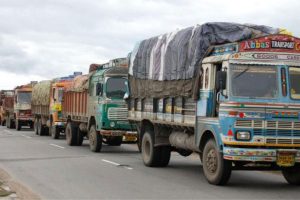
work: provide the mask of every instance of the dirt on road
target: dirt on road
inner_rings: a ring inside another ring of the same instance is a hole
[[[0,169],[0,200],[3,199],[29,200],[27,199],[36,200],[40,200],[41,198],[36,194],[28,188],[12,178],[7,172],[2,169]]]

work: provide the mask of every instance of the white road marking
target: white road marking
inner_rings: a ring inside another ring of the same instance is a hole
[[[48,145],[54,146],[59,148],[64,149],[65,147],[54,144],[50,144]]]
[[[28,139],[32,138],[32,137],[22,134],[20,135]]]
[[[13,133],[8,130],[4,129],[3,132],[4,132],[8,135],[13,135]]]
[[[104,159],[102,159],[102,161],[116,166],[122,166],[121,164],[111,161]],[[133,168],[127,166],[123,166],[123,167],[127,169],[132,170]]]
[[[121,164],[111,161],[103,159],[101,160],[104,162],[105,162],[118,166],[122,165]]]

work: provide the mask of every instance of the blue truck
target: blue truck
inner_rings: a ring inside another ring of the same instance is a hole
[[[161,96],[138,92],[142,81],[134,78],[134,73],[129,74],[129,83],[131,87],[131,93],[128,100],[129,108],[129,120],[138,127],[139,146],[141,150],[144,164],[151,167],[164,167],[168,165],[172,151],[177,151],[180,155],[187,156],[197,152],[202,163],[204,175],[210,184],[219,185],[225,185],[230,178],[232,170],[280,170],[288,183],[298,185],[300,184],[300,66],[300,39],[289,35],[279,34],[267,34],[261,37],[251,38],[223,44],[210,46],[199,66],[199,79],[191,79],[197,87],[196,98],[185,95],[185,85],[181,85],[182,95],[164,95],[168,87],[161,87],[160,92]],[[152,81],[153,87],[147,91],[156,90],[167,81]],[[142,54],[135,53],[137,58],[141,58]]]

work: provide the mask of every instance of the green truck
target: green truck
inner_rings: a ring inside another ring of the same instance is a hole
[[[68,90],[64,91],[63,109],[63,117],[67,120],[66,131],[66,139],[68,144],[72,146],[79,146],[82,144],[84,137],[88,138],[91,151],[98,152],[102,149],[102,143],[113,146],[118,146],[122,144],[124,138],[127,140],[136,140],[136,134],[134,126],[129,123],[127,119],[128,115],[127,105],[123,97],[128,94],[127,75],[128,71],[126,58],[112,60],[108,63],[101,65],[91,65],[89,74],[76,77],[73,82],[73,84]]]

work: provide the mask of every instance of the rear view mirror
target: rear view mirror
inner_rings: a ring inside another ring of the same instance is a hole
[[[225,71],[219,71],[217,72],[216,87],[217,91],[221,90],[225,90],[226,88],[227,72]]]
[[[102,90],[103,88],[101,83],[97,83],[96,86],[96,95],[102,95]]]

